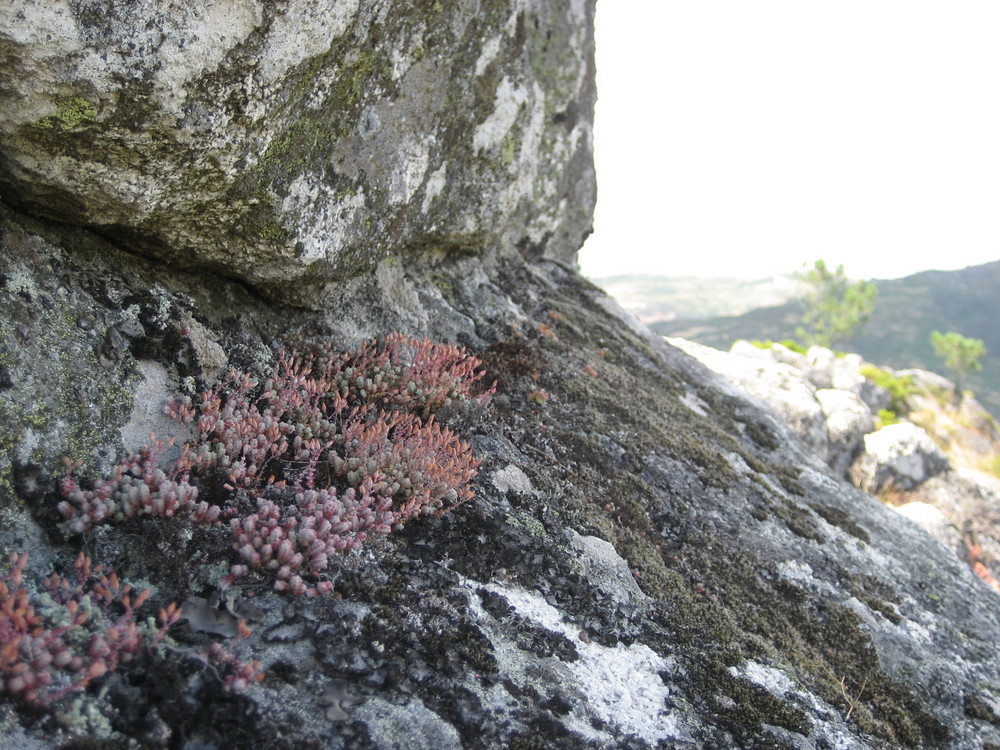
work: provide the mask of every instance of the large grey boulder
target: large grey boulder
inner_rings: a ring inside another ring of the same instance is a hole
[[[593,87],[592,0],[517,2],[447,0],[406,5],[380,0],[270,2],[255,0],[180,4],[163,0],[123,3],[26,0],[0,5],[0,186],[6,199],[37,215],[92,227],[128,249],[185,266],[212,268],[254,284],[281,301],[321,308],[328,283],[357,275],[387,257],[420,254],[521,252],[571,263],[589,230],[595,195],[591,150]]]

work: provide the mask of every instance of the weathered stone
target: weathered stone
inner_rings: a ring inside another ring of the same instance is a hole
[[[0,189],[9,201],[35,214],[92,227],[126,248],[185,266],[208,267],[251,282],[279,300],[321,308],[328,284],[372,268],[383,258],[415,254],[521,252],[571,263],[589,230],[595,190],[590,148],[593,101],[593,0],[522,2],[440,0],[401,6],[388,0],[278,3],[247,0],[180,5],[162,0],[122,3],[27,0],[0,6]]]
[[[827,462],[837,476],[845,476],[852,462],[862,448],[864,436],[874,431],[874,421],[868,406],[856,395],[848,390],[830,389],[818,389],[815,394],[825,416],[828,436],[828,447]]]
[[[459,734],[454,727],[422,704],[419,699],[414,698],[403,705],[396,705],[390,702],[378,699],[366,701],[349,715],[345,715],[345,719],[360,720],[368,726],[374,747],[378,750],[423,750],[427,748],[439,748],[443,750],[459,750],[463,747]]]
[[[627,563],[608,542],[593,536],[583,536],[571,531],[572,540],[571,545],[581,564],[584,574],[591,582],[594,587],[605,595],[621,604],[634,604],[645,601],[648,597],[643,593]]]
[[[909,422],[903,422],[885,427],[864,437],[865,451],[855,462],[851,469],[852,478],[858,486],[873,493],[890,486],[903,490],[912,489],[948,468],[948,459],[921,427]]]
[[[774,343],[769,347],[765,349],[760,348],[743,340],[734,343],[730,350],[736,353],[746,354],[751,347],[766,356],[784,364],[788,364],[800,370],[804,370],[808,364],[805,355],[791,349],[780,343]]]
[[[180,384],[175,374],[157,361],[138,360],[136,366],[142,379],[136,383],[132,397],[132,410],[121,430],[122,448],[128,454],[134,453],[150,442],[150,432],[165,441],[173,440],[180,444],[193,437],[193,430],[165,414],[165,406],[181,392]]]
[[[833,387],[833,373],[836,361],[836,356],[833,351],[825,347],[813,345],[809,348],[806,354],[806,366],[804,372],[811,383],[818,389],[827,389]]]
[[[974,471],[961,469],[936,476],[905,495],[905,499],[913,504],[925,503],[936,509],[961,538],[960,553],[963,559],[971,564],[982,563],[995,581],[1000,579],[1000,482],[993,476]]]
[[[856,393],[869,408],[872,413],[876,415],[879,411],[886,410],[890,410],[893,404],[892,396],[888,390],[865,378],[857,387]]]
[[[915,400],[910,404],[910,408],[920,408],[922,401],[929,398],[937,400],[952,401],[957,401],[957,393],[954,383],[940,374],[926,370],[912,368],[899,370],[894,373],[898,378],[908,378],[912,382],[914,391],[913,396]]]
[[[868,379],[860,375],[860,369],[865,363],[861,356],[855,353],[849,353],[835,358],[831,370],[831,387],[840,390],[847,390],[856,393]]]

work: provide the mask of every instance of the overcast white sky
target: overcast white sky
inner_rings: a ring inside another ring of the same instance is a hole
[[[953,269],[1000,259],[1000,3],[996,0],[840,0],[831,3],[814,0],[601,0],[597,4],[598,105],[595,134],[599,194],[594,233],[580,254],[581,269],[589,276],[634,273],[762,278],[795,270],[818,258],[844,264],[850,277],[891,278],[930,268]]]

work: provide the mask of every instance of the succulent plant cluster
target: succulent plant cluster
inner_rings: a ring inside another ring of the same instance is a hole
[[[120,464],[112,476],[86,487],[70,472],[63,481],[61,510],[70,533],[82,533],[95,525],[139,517],[185,517],[200,525],[229,526],[238,558],[224,584],[248,573],[251,567],[273,575],[276,589],[313,595],[331,590],[331,583],[321,577],[335,555],[360,546],[370,534],[386,534],[416,516],[445,513],[473,496],[470,485],[479,464],[467,443],[434,419],[435,410],[489,398],[494,388],[484,386],[480,361],[460,347],[394,334],[343,353],[324,345],[290,344],[262,383],[234,370],[196,401],[175,401],[168,409],[175,418],[194,427],[198,437],[181,447],[180,457],[163,466],[164,443],[155,441]]]
[[[67,694],[84,689],[88,684],[126,663],[144,646],[153,645],[164,638],[167,630],[178,619],[179,611],[173,606],[159,612],[159,627],[148,624],[141,626],[136,619],[136,611],[148,599],[148,590],[133,596],[131,585],[121,583],[113,571],[91,566],[91,560],[81,553],[76,559],[74,581],[54,574],[44,581],[39,592],[31,595],[24,581],[24,571],[28,555],[13,555],[9,569],[0,579],[0,692],[34,706],[45,706]]]
[[[166,446],[162,441],[153,439],[149,445],[143,447],[120,463],[109,478],[97,480],[90,489],[83,490],[71,472],[62,481],[62,491],[67,500],[60,503],[60,509],[67,518],[67,529],[72,533],[81,533],[98,524],[116,522],[145,515],[164,518],[183,513],[200,522],[211,523],[218,518],[219,508],[204,502],[197,502],[198,490],[184,479],[171,478],[159,467],[159,459]]]

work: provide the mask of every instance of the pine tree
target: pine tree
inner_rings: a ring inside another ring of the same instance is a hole
[[[827,346],[852,339],[869,319],[873,311],[878,291],[875,283],[870,281],[859,281],[852,284],[846,276],[843,265],[839,265],[835,271],[830,270],[824,260],[817,260],[812,269],[795,275],[797,279],[808,287],[809,291],[803,299],[804,309],[802,324],[795,333],[806,343]]]
[[[958,393],[962,394],[961,383],[963,378],[969,371],[978,371],[982,369],[982,360],[985,356],[986,350],[984,342],[978,339],[967,338],[956,332],[942,333],[936,330],[931,333],[930,339],[936,355],[942,358],[948,368],[952,371]]]

